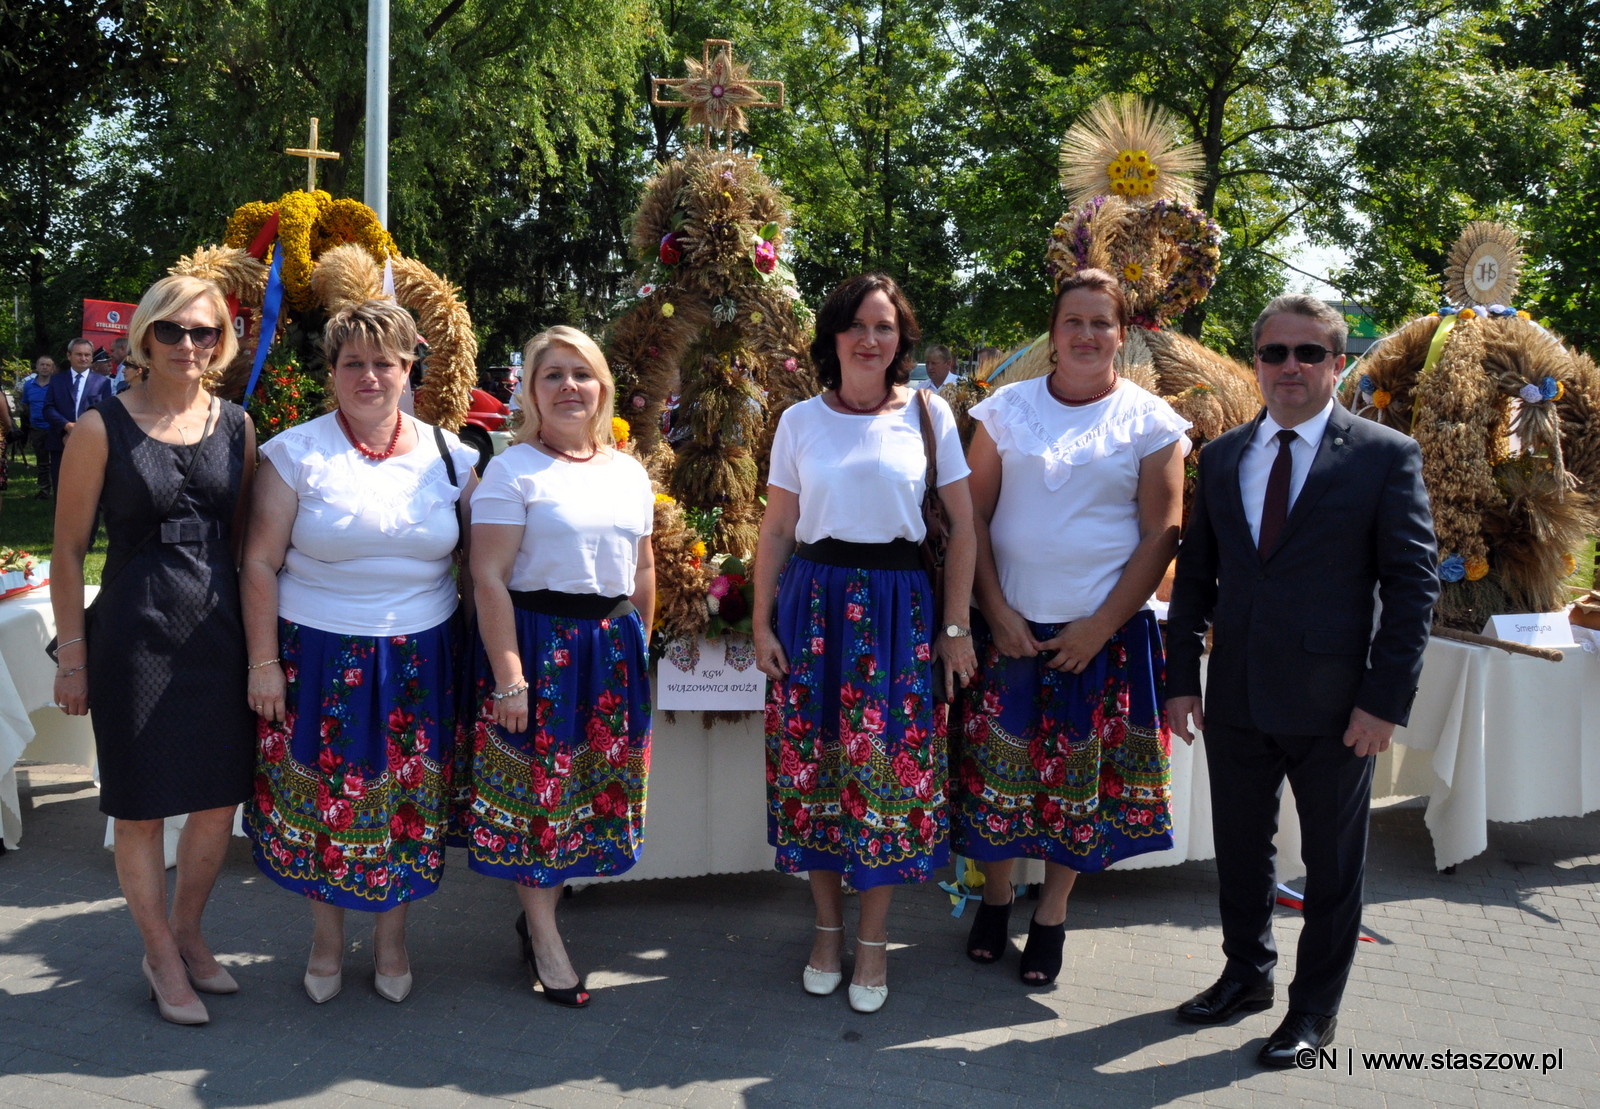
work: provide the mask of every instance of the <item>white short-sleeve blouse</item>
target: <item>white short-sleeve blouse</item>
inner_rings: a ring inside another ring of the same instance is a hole
[[[792,405],[782,415],[774,440],[769,468],[769,484],[799,495],[800,512],[795,537],[802,544],[828,538],[857,543],[885,543],[901,538],[921,543],[926,531],[920,509],[926,485],[926,460],[916,393],[900,410],[869,416],[840,413],[827,406],[820,396]],[[940,488],[969,475],[953,413],[944,399],[929,393],[930,411],[936,443],[937,481]]]
[[[1105,400],[1079,407],[1061,404],[1049,394],[1045,376],[1004,386],[970,410],[995,441],[1002,463],[1002,484],[989,532],[1006,603],[1027,619],[1041,623],[1067,622],[1092,615],[1109,596],[1140,540],[1137,498],[1140,463],[1146,456],[1180,440],[1185,456],[1192,446],[1185,432],[1191,425],[1162,400],[1125,378]]]
[[[449,620],[457,605],[457,587],[450,571],[459,532],[456,504],[478,455],[448,431],[442,433],[456,469],[456,485],[452,485],[432,427],[403,414],[415,427],[417,444],[404,454],[373,462],[357,452],[331,413],[282,432],[263,444],[260,453],[296,494],[299,502],[285,563],[279,575],[279,616],[298,624],[340,634],[368,636],[414,634]]]
[[[634,594],[640,540],[652,534],[655,498],[647,473],[633,457],[616,451],[605,465],[571,463],[551,457],[527,444],[517,444],[490,461],[472,500],[473,523],[515,525],[525,529],[508,586],[515,591],[549,590],[614,597]]]

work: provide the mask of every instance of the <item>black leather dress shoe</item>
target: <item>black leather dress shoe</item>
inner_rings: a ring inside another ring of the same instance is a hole
[[[1297,1067],[1301,1052],[1314,1051],[1331,1043],[1337,1022],[1336,1017],[1294,1010],[1290,1010],[1278,1028],[1270,1036],[1258,1055],[1258,1062],[1264,1066],[1277,1069]]]
[[[1176,1012],[1178,1019],[1188,1023],[1208,1025],[1222,1023],[1241,1010],[1258,1011],[1270,1008],[1274,1003],[1274,989],[1271,983],[1252,986],[1235,979],[1223,977],[1210,987],[1179,1007]]]

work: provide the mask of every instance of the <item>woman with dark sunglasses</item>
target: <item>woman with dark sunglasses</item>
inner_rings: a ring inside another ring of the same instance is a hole
[[[208,372],[228,365],[238,349],[224,299],[215,285],[192,277],[171,275],[146,292],[130,323],[130,361],[140,376],[132,388],[79,415],[67,438],[58,487],[51,589],[59,641],[55,701],[71,715],[92,712],[101,781],[101,809],[115,820],[115,858],[121,888],[144,941],[143,973],[163,1018],[177,1024],[204,1024],[209,1015],[197,993],[235,993],[239,986],[214,957],[201,931],[201,917],[224,858],[235,808],[252,795],[253,721],[245,702],[246,660],[237,571],[256,453],[253,426],[242,408],[214,397],[203,384]],[[85,612],[83,564],[97,510],[105,521],[109,543],[100,594]],[[169,909],[163,846],[165,817],[188,814],[178,848],[176,893]]]

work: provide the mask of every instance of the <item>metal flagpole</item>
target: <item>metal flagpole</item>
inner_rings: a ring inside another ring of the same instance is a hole
[[[365,185],[364,201],[376,214],[380,223],[387,228],[388,110],[389,61],[389,0],[368,0],[367,88],[366,97]]]

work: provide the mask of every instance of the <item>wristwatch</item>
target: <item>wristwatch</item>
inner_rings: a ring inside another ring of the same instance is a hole
[[[947,624],[941,629],[943,634],[948,638],[963,638],[970,637],[972,633],[970,627],[965,627],[955,624]]]

